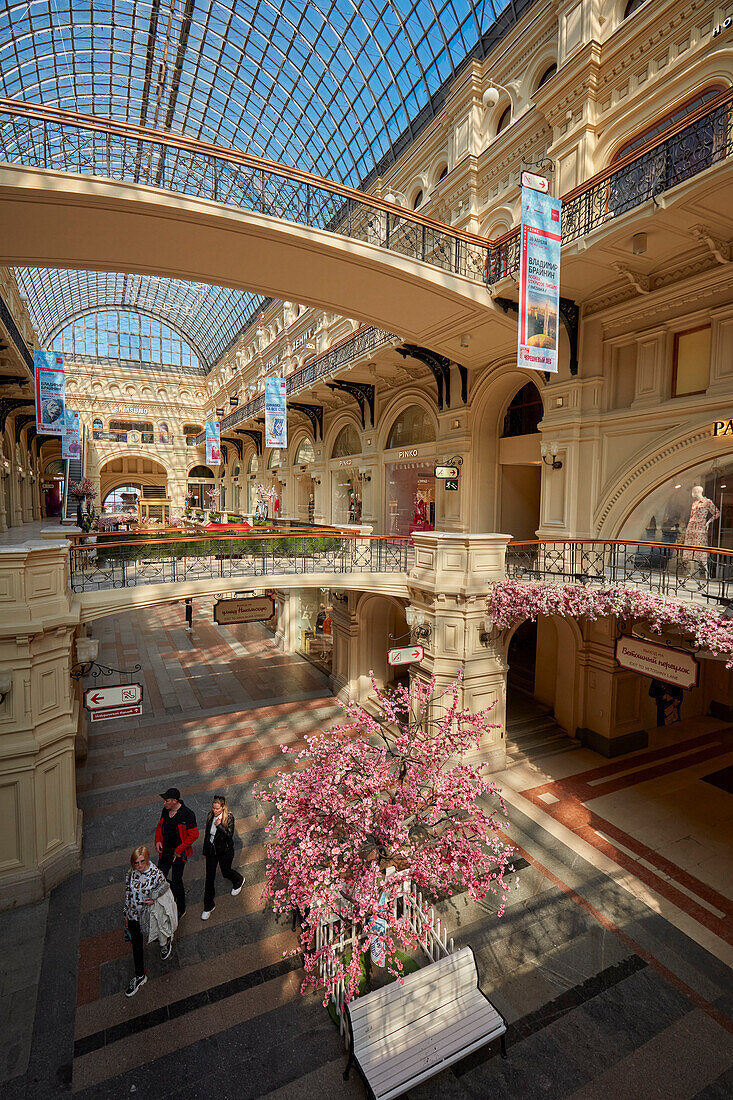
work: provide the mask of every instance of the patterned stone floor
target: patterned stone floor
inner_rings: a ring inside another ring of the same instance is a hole
[[[0,916],[4,958],[1,1044],[4,1097],[142,1098],[318,1100],[364,1098],[366,1092],[355,1072],[345,1084],[342,1042],[316,997],[300,997],[297,961],[282,959],[293,933],[260,907],[264,871],[263,829],[251,794],[254,781],[278,769],[281,743],[297,744],[306,732],[335,720],[339,714],[321,672],[297,657],[278,653],[263,627],[219,628],[212,623],[210,604],[196,603],[193,637],[185,631],[181,604],[99,621],[100,659],[121,668],[144,665],[145,711],[136,723],[95,723],[90,732],[89,757],[77,776],[86,832],[82,873],[39,906]],[[510,799],[511,836],[519,850],[520,885],[500,922],[490,906],[454,896],[439,907],[457,942],[475,948],[483,989],[509,1020],[509,1060],[501,1061],[494,1046],[478,1051],[409,1093],[411,1100],[528,1097],[722,1099],[733,1092],[733,1036],[728,904],[725,883],[695,878],[682,861],[656,862],[640,808],[623,803],[648,782],[661,783],[703,764],[713,774],[725,763],[725,731],[705,728],[678,734],[682,749],[610,763],[577,748],[510,769],[500,777]],[[122,993],[133,969],[121,926],[122,883],[131,847],[152,841],[162,790],[173,782],[202,823],[214,788],[225,788],[237,818],[237,860],[248,881],[238,898],[220,892],[211,920],[201,923],[202,873],[201,846],[184,874],[189,905],[168,963],[148,952],[148,984],[130,1001]],[[680,813],[695,817],[694,791],[680,800]],[[632,813],[633,828],[621,837],[618,815]],[[727,817],[719,810],[716,836],[722,842]],[[596,818],[586,804],[598,797]]]

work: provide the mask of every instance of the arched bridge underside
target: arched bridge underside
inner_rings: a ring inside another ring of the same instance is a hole
[[[3,204],[1,262],[10,266],[53,267],[158,275],[252,291],[321,308],[371,323],[470,366],[511,351],[516,341],[516,324],[491,302],[488,288],[481,282],[443,270],[371,243],[203,199],[131,183],[8,164],[0,166],[0,197]],[[470,348],[461,347],[461,335],[471,333]]]
[[[80,622],[85,623],[110,615],[180,601],[189,598],[201,598],[220,594],[226,596],[267,589],[285,590],[311,588],[329,588],[344,591],[375,593],[409,599],[407,573],[359,573],[337,574],[330,572],[314,573],[289,573],[243,577],[211,578],[203,580],[141,585],[133,588],[113,588],[77,594],[74,598],[80,609]]]

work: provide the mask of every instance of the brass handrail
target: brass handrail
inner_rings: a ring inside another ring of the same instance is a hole
[[[685,549],[698,552],[715,553],[733,557],[733,551],[722,548],[682,543],[663,543],[641,540],[627,540],[600,538],[580,538],[568,537],[556,539],[512,541],[507,544],[507,548],[530,546],[547,546],[571,544],[619,545],[636,547],[645,546],[673,551]]]

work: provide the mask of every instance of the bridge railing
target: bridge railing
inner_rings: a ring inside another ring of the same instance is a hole
[[[445,225],[420,213],[296,168],[196,139],[121,121],[0,97],[0,159],[8,162],[141,184],[198,197],[356,239],[481,282],[484,278],[490,241],[477,235]]]
[[[77,593],[184,581],[241,578],[245,587],[262,587],[261,579],[279,575],[332,574],[334,578],[347,573],[404,573],[410,567],[412,544],[408,537],[368,536],[307,530],[295,532],[290,529],[282,532],[209,535],[186,534],[141,538],[136,534],[129,538],[96,536],[70,548],[70,588]]]
[[[722,603],[733,602],[733,551],[714,548],[665,543],[578,539],[563,541],[520,541],[509,543],[506,554],[506,577],[518,580],[599,585],[621,584],[645,589],[652,593]]]

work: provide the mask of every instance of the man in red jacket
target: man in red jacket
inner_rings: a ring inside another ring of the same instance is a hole
[[[183,874],[187,860],[192,856],[192,843],[199,835],[194,812],[181,801],[179,788],[171,787],[161,795],[163,802],[163,810],[155,832],[155,846],[159,856],[158,867],[167,878],[170,871],[170,883],[177,907],[179,919],[184,915],[186,908]]]

